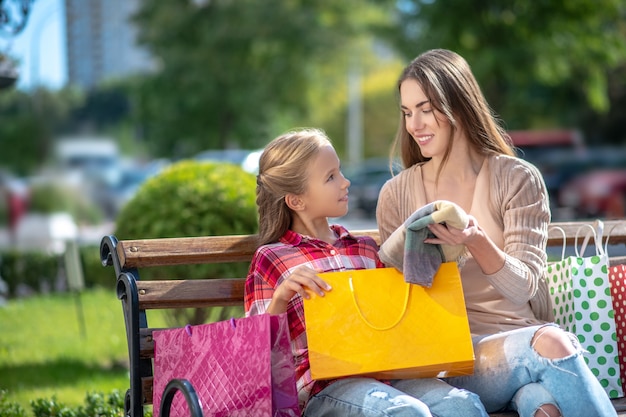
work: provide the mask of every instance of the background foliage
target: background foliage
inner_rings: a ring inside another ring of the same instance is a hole
[[[41,182],[30,186],[28,200],[29,209],[32,213],[47,214],[51,214],[57,212],[65,212],[71,214],[74,220],[79,224],[97,224],[103,220],[104,214],[101,207],[97,206],[78,189],[68,187],[58,183]]]
[[[28,93],[15,90],[0,90],[0,145],[3,149],[0,153],[0,167],[8,168],[16,174],[22,175],[30,174],[46,162],[50,155],[55,134],[68,128],[67,123],[72,108],[80,103],[79,93],[69,88],[57,92],[41,89]]]
[[[536,127],[574,127],[584,131],[591,141],[610,141],[620,143],[624,135],[611,136],[607,130],[612,123],[608,111],[616,104],[614,98],[625,94],[623,79],[626,59],[626,4],[620,0],[527,1],[523,0],[469,2],[462,0],[436,1],[423,0],[401,0],[398,15],[398,30],[391,28],[386,36],[408,60],[427,48],[451,48],[465,57],[472,67],[489,101],[507,123],[510,129],[526,129]]]
[[[339,74],[344,82],[346,67],[368,26],[385,19],[381,12],[373,13],[375,3],[352,0],[341,1],[271,0],[260,2],[254,0],[195,2],[164,2],[157,0],[146,0],[136,19],[140,27],[140,38],[153,54],[159,58],[160,71],[147,79],[143,85],[140,108],[144,130],[159,150],[168,149],[175,155],[186,155],[204,148],[244,147],[261,147],[276,130],[283,130],[298,120],[306,120],[310,110],[307,93],[316,88],[313,82],[320,70],[333,69],[329,82]]]
[[[258,148],[283,131],[300,125],[326,128],[343,158],[349,101],[348,73],[357,73],[360,78],[364,156],[385,156],[397,124],[397,103],[395,81],[403,65],[423,51],[441,46],[461,53],[472,66],[491,105],[510,129],[569,128],[582,131],[590,144],[623,144],[622,114],[626,111],[626,4],[619,0],[584,0],[539,2],[486,0],[476,4],[462,0],[437,1],[425,0],[320,0],[214,1],[183,0],[172,2],[145,0],[136,18],[141,41],[151,51],[158,64],[155,73],[109,81],[88,92],[67,88],[54,92],[41,89],[30,92],[0,91],[0,140],[5,151],[0,155],[0,165],[20,174],[27,174],[45,160],[55,137],[63,134],[96,131],[118,138],[125,152],[150,157],[187,158],[204,149],[231,147]]]

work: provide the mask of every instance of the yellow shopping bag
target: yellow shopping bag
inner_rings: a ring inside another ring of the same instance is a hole
[[[314,379],[325,379],[351,375],[364,375],[386,379],[401,379],[422,377],[467,375],[473,373],[474,355],[458,266],[454,261],[442,264],[434,278],[431,288],[406,283],[401,272],[394,268],[355,270],[318,274],[333,287],[324,297],[314,296],[304,302],[304,306],[311,373]]]

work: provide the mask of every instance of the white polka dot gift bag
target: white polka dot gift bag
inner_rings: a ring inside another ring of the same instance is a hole
[[[602,235],[603,223],[598,221],[596,229],[589,225],[584,225],[590,230],[579,250],[578,239],[579,230],[576,236],[575,247],[576,255],[565,257],[565,240],[562,260],[548,263],[547,274],[549,290],[553,305],[555,321],[561,328],[576,335],[585,351],[585,360],[611,398],[620,398],[624,396],[620,375],[620,367],[615,316],[609,280],[609,265],[607,251],[602,245]],[[595,255],[584,256],[587,243],[592,236],[595,242]]]

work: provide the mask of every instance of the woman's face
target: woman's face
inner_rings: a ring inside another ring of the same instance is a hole
[[[400,94],[401,110],[404,116],[405,128],[418,145],[423,156],[427,158],[438,157],[443,157],[448,146],[450,139],[451,127],[449,122],[443,114],[434,109],[419,83],[414,79],[407,79],[400,84]]]

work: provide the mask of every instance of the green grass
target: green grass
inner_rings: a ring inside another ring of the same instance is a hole
[[[70,294],[54,294],[10,301],[0,309],[0,389],[8,389],[8,401],[20,403],[30,414],[30,401],[35,399],[56,397],[58,401],[72,407],[83,404],[87,392],[100,392],[107,394],[114,390],[124,393],[128,387],[128,357],[122,309],[113,289],[98,289],[84,292],[80,295]],[[165,323],[163,313],[152,311],[148,321],[153,326],[161,326]]]

